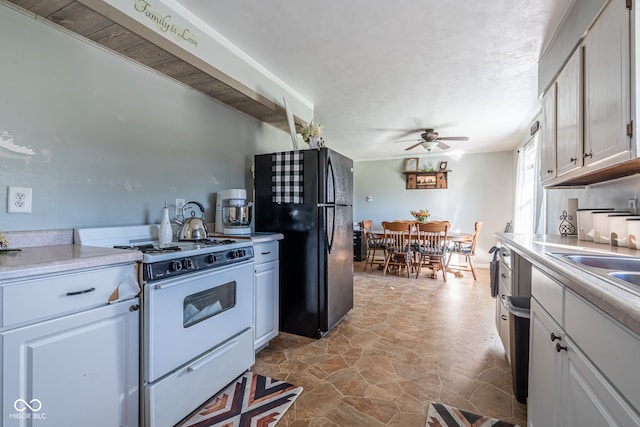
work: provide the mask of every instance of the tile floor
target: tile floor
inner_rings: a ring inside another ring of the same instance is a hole
[[[476,283],[469,272],[459,279],[448,273],[447,281],[430,279],[428,270],[417,280],[404,277],[383,277],[381,271],[368,268],[363,272],[361,263],[355,263],[354,290],[354,307],[340,323],[323,338],[318,340],[282,333],[257,355],[253,371],[304,387],[304,392],[280,421],[278,426],[341,426],[380,426],[425,427],[427,404],[434,401],[526,426],[526,406],[515,401],[511,387],[511,371],[494,324],[495,300],[490,297],[488,270],[479,269]]]

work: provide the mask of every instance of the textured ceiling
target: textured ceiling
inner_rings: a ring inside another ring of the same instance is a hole
[[[357,160],[379,159],[428,155],[423,147],[404,152],[411,143],[393,143],[398,139],[419,138],[418,128],[434,128],[443,136],[469,136],[469,142],[446,142],[451,146],[448,155],[511,149],[520,141],[539,109],[537,94],[537,63],[542,51],[572,0],[500,0],[488,1],[466,0],[356,0],[333,2],[276,0],[264,1],[242,0],[167,0],[167,4],[185,8],[315,105],[315,121],[325,127],[324,139],[327,145]],[[442,158],[444,153],[436,149],[433,154]]]

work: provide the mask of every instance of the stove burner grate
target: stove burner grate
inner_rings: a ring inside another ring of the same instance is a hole
[[[176,252],[181,251],[181,248],[177,246],[157,247],[152,244],[143,244],[141,245],[115,245],[114,248],[119,249],[139,250],[146,254],[158,254]]]
[[[188,240],[183,241],[186,242],[190,242],[196,244],[206,245],[211,246],[215,246],[231,244],[236,243],[236,241],[235,240],[227,239],[210,239],[206,238],[208,239]]]

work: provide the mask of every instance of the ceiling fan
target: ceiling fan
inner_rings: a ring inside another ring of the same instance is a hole
[[[467,137],[439,137],[439,134],[433,129],[425,129],[423,133],[420,135],[420,139],[415,139],[396,141],[394,142],[399,142],[418,141],[417,143],[406,148],[405,147],[405,151],[410,150],[417,147],[421,145],[428,151],[430,151],[437,147],[443,150],[450,148],[451,147],[442,141],[446,140],[451,141],[467,141],[470,139]]]

